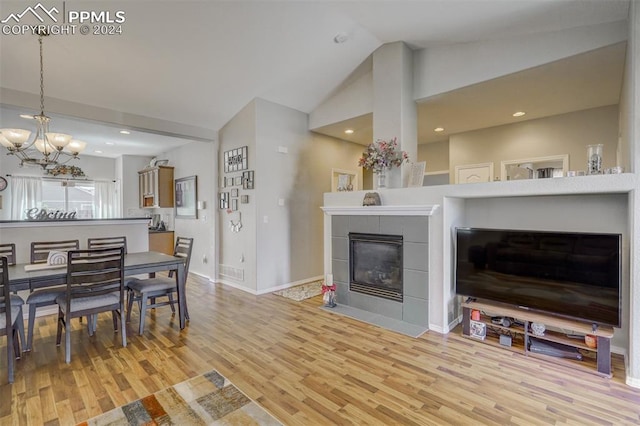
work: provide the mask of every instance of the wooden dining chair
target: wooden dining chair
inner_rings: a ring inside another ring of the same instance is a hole
[[[176,278],[173,277],[174,272],[170,270],[169,277],[159,277],[144,279],[133,278],[127,282],[127,321],[130,321],[131,313],[133,302],[137,302],[140,311],[139,334],[143,334],[145,321],[146,311],[149,309],[167,305],[171,305],[171,310],[175,313],[174,302],[175,304],[174,294],[177,294],[177,289]],[[177,237],[173,255],[184,258],[185,280],[185,284],[187,279],[193,245],[193,238]],[[189,320],[188,311],[185,301],[185,316]],[[165,296],[168,300],[157,301],[158,298],[164,298]],[[182,296],[186,300],[186,296],[184,293]]]
[[[23,322],[22,308],[25,303],[24,299],[17,294],[10,294],[10,300],[12,307],[19,310],[19,316],[20,320],[18,323],[18,330],[20,338],[20,342],[25,346],[24,320]],[[7,266],[15,265],[16,261],[15,244],[13,243],[5,243],[0,245],[0,257],[7,257]],[[0,304],[4,304],[4,298],[1,299]]]
[[[9,305],[3,303],[0,307],[0,335],[7,335],[7,355],[8,383],[14,383],[14,368],[15,358],[20,358],[20,348],[18,338],[18,323],[22,321],[21,312]],[[9,282],[8,267],[7,257],[3,256],[0,259],[0,293],[5,301],[9,299],[11,294]]]
[[[84,250],[72,250],[68,252],[67,267],[67,280],[65,291],[56,298],[56,302],[59,308],[56,344],[60,345],[62,330],[65,329],[65,362],[70,364],[71,354],[71,332],[70,319],[85,316],[92,319],[88,328],[91,336],[95,332],[97,323],[96,314],[103,312],[112,312],[114,330],[118,332],[118,316],[120,317],[122,346],[126,347],[125,307],[124,302],[124,247]]]
[[[88,249],[110,248],[123,247],[124,249],[124,254],[127,254],[127,241],[126,236],[121,236],[119,237],[104,237],[88,238]]]
[[[27,298],[26,302],[29,306],[28,329],[26,351],[30,351],[32,348],[34,327],[36,315],[36,309],[39,307],[56,305],[56,298],[66,290],[64,286],[53,287],[40,289],[31,289],[31,292]],[[64,240],[66,241],[32,242],[31,245],[30,260],[32,264],[39,264],[46,263],[50,251],[62,251],[75,250],[79,249],[79,240]]]

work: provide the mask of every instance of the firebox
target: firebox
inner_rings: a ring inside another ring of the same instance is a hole
[[[352,291],[401,302],[403,301],[403,237],[399,235],[367,234],[359,233],[349,233],[350,256],[349,260],[350,282],[349,289]]]

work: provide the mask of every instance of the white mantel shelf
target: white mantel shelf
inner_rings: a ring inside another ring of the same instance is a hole
[[[437,211],[440,206],[439,204],[434,204],[432,205],[409,205],[401,206],[397,205],[379,206],[325,206],[321,207],[325,214],[330,215],[339,215],[386,216],[431,216]]]

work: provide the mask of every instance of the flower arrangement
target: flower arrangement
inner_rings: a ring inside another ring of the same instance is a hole
[[[375,173],[379,173],[394,166],[399,167],[403,162],[408,161],[408,154],[404,151],[398,150],[397,138],[394,138],[388,141],[378,139],[375,142],[368,145],[366,150],[363,154],[358,163],[359,166],[371,170]]]
[[[84,177],[85,174],[80,167],[74,166],[58,165],[52,169],[47,169],[46,174],[54,176],[63,175],[70,175],[73,177]]]
[[[322,285],[322,290],[324,306],[332,308],[336,306],[335,297],[336,285],[334,284],[328,285],[324,283]]]

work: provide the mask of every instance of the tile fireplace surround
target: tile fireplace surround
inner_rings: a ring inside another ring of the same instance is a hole
[[[338,208],[324,208],[325,214],[331,215],[331,267],[336,288],[336,297],[339,304],[374,313],[410,324],[428,327],[429,323],[429,217],[437,208],[437,206],[423,206],[397,207],[374,206],[376,207]],[[395,301],[360,293],[349,290],[349,233],[399,235],[403,236],[403,278],[404,296],[402,302]]]

